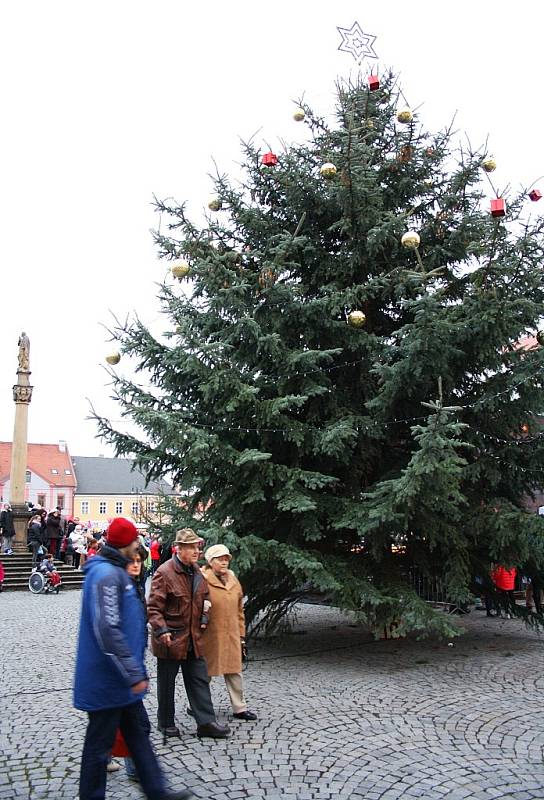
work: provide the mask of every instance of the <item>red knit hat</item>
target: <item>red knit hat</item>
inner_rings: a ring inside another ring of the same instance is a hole
[[[107,543],[111,546],[118,549],[127,546],[137,539],[139,534],[135,525],[129,520],[125,518],[119,517],[112,520],[107,531]]]

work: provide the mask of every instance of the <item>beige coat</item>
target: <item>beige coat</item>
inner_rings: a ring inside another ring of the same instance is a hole
[[[245,623],[243,605],[243,591],[240,583],[232,571],[228,571],[225,584],[215,575],[211,567],[205,566],[202,571],[209,587],[209,599],[212,605],[209,614],[209,624],[202,638],[202,649],[207,662],[208,675],[215,676],[242,672],[241,649],[240,639],[245,636]]]

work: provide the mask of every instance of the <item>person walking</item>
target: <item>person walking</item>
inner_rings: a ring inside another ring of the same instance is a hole
[[[502,565],[497,565],[493,570],[491,576],[496,588],[499,592],[499,596],[502,601],[497,609],[497,616],[501,616],[501,605],[505,610],[507,618],[510,618],[510,613],[516,606],[514,593],[517,571],[515,567],[509,569]]]
[[[28,531],[28,543],[32,550],[32,569],[37,568],[40,553],[44,550],[43,543],[44,537],[42,532],[41,519],[41,515],[35,514],[30,521]]]
[[[15,531],[12,508],[10,503],[6,503],[0,515],[0,534],[3,539],[3,553],[10,556],[13,552],[12,547],[13,538],[15,535]]]
[[[175,551],[171,559],[159,566],[152,579],[147,605],[148,619],[152,629],[152,650],[157,660],[158,726],[165,737],[180,737],[180,732],[175,723],[175,681],[180,668],[188,699],[197,723],[197,737],[228,738],[230,729],[217,723],[211,697],[206,663],[202,654],[202,635],[208,623],[208,585],[197,564],[200,551],[200,539],[192,529],[186,528],[177,532],[174,547]]]
[[[46,519],[46,532],[48,552],[52,554],[55,558],[58,557],[58,543],[61,536],[61,516],[59,511],[56,509],[49,513]]]
[[[207,665],[209,677],[223,675],[229,695],[234,718],[246,721],[257,720],[257,715],[248,710],[244,695],[242,673],[242,655],[245,650],[245,621],[243,603],[243,592],[240,582],[230,568],[232,556],[226,545],[219,544],[208,548],[205,553],[207,564],[202,571],[208,584],[211,606],[208,625],[202,637],[203,652]]]
[[[152,567],[151,565],[151,574],[154,575],[160,564],[162,547],[160,536],[153,534],[150,546]]]
[[[88,722],[81,761],[79,800],[104,800],[109,756],[119,728],[130,751],[142,789],[149,800],[184,800],[194,796],[190,790],[169,791],[149,740],[150,725],[142,700],[148,688],[148,678],[144,661],[147,636],[144,610],[136,589],[126,572],[127,566],[136,555],[138,548],[138,531],[131,521],[117,517],[109,525],[108,544],[103,547],[99,556],[90,559],[85,569],[74,686],[74,707],[88,713]]]

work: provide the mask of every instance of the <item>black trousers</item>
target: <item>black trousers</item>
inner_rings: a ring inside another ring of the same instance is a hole
[[[142,700],[124,707],[88,712],[89,719],[85,739],[81,763],[79,796],[80,800],[104,800],[106,791],[107,765],[118,727],[122,733],[132,757],[141,786],[148,800],[162,800],[166,793],[165,782],[149,740],[150,725]]]
[[[203,725],[215,721],[215,714],[211,698],[207,668],[205,659],[195,657],[193,653],[189,653],[187,659],[182,661],[158,658],[157,665],[158,724],[162,728],[173,727],[175,723],[175,685],[177,674],[181,670],[189,704],[194,713],[197,725]]]

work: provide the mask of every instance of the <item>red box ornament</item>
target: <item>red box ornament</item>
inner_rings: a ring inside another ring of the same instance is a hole
[[[506,204],[504,198],[497,198],[491,200],[491,212],[492,216],[497,217],[504,216],[506,212]]]
[[[268,166],[276,166],[278,163],[278,158],[273,152],[268,152],[263,155],[262,160],[263,165]]]
[[[538,189],[534,189],[529,192],[529,198],[534,202],[539,200],[542,198],[542,194]]]
[[[372,74],[368,77],[368,83],[370,91],[374,91],[379,89],[380,85],[380,83],[378,75]]]

